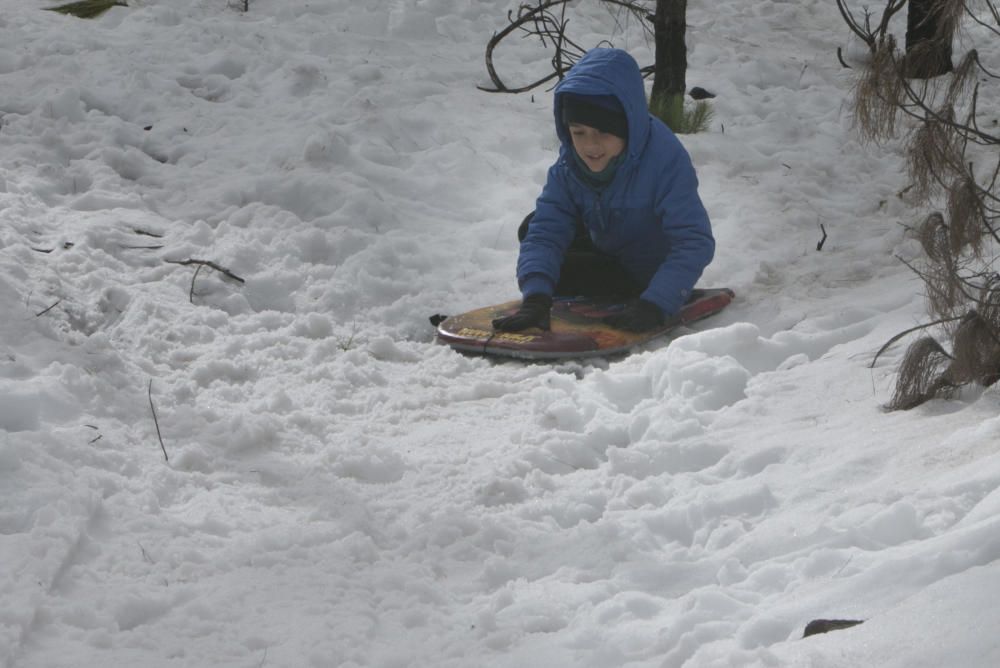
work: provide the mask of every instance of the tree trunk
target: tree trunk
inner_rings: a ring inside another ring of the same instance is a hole
[[[685,41],[687,0],[657,0],[654,18],[655,66],[654,80],[650,98],[650,110],[675,131],[680,131],[684,116],[684,97],[686,89],[686,46]]]
[[[687,0],[657,0],[654,20],[655,72],[651,96],[656,97],[662,95],[678,95],[683,96],[686,90],[686,45],[685,41]]]
[[[952,71],[952,41],[954,26],[948,24],[938,7],[942,0],[909,0],[907,19],[905,73],[907,77],[924,79],[935,77]]]

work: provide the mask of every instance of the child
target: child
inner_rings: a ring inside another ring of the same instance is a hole
[[[524,302],[515,314],[493,321],[496,330],[517,331],[533,327],[548,329],[553,295],[619,295],[633,299],[625,310],[604,320],[616,328],[639,332],[658,327],[677,314],[715,252],[709,218],[697,192],[697,179],[690,158],[676,136],[660,121],[649,114],[641,72],[635,60],[623,50],[600,48],[588,52],[555,88],[554,115],[561,148],[532,214],[521,224],[517,275]]]

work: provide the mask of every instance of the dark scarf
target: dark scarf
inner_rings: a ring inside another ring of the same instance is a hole
[[[599,172],[593,172],[580,157],[575,150],[572,150],[573,157],[579,173],[587,185],[597,190],[601,190],[611,183],[616,173],[618,168],[623,161],[625,156],[625,151],[613,158],[603,170]]]

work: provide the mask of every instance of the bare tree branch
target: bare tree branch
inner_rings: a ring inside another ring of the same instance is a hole
[[[934,326],[961,319],[962,316],[946,318],[940,319],[913,327],[898,333],[889,339],[875,354],[869,368],[874,368],[880,356],[888,350],[893,344],[912,333],[926,329]]]
[[[509,11],[507,15],[509,25],[493,35],[487,44],[485,57],[486,68],[494,88],[477,87],[485,92],[508,93],[522,93],[543,85],[555,79],[561,79],[584,54],[588,50],[568,37],[566,29],[569,21],[566,17],[566,6],[572,0],[538,0],[536,5],[524,3],[519,6],[516,13]],[[539,38],[545,47],[555,49],[551,60],[552,72],[527,84],[513,87],[504,82],[497,71],[494,60],[494,52],[503,40],[517,31],[524,32],[526,37],[534,36]],[[634,14],[644,21],[648,20],[648,10],[641,4],[633,0],[599,0],[606,5],[619,8]],[[652,69],[648,67],[642,70],[647,75]]]

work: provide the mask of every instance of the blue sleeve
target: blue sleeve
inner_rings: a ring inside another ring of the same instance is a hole
[[[707,212],[698,194],[698,180],[689,155],[674,137],[675,146],[656,195],[655,212],[660,221],[669,246],[669,252],[651,280],[642,298],[658,305],[668,315],[676,314],[687,300],[705,268],[714,257],[715,243]]]
[[[522,295],[543,294],[551,296],[558,281],[566,250],[574,238],[577,213],[567,188],[561,164],[557,163],[549,169],[546,184],[536,202],[535,210],[526,235],[520,245],[520,252],[517,264],[517,276]]]

